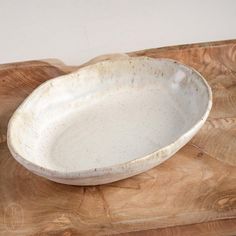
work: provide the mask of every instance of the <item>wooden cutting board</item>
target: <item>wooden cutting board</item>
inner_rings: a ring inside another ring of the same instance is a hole
[[[84,187],[68,186],[52,182],[37,176],[28,171],[20,165],[11,157],[6,144],[7,123],[14,110],[31,91],[46,80],[72,71],[78,68],[66,66],[56,60],[26,62],[0,65],[0,235],[76,235],[80,234],[97,235],[123,233],[153,229],[157,230],[143,231],[137,235],[236,235],[236,40],[197,44],[153,49],[130,53],[129,56],[141,56],[173,58],[193,67],[203,74],[209,83],[213,91],[213,107],[208,120],[204,126],[194,138],[172,158],[147,172],[125,180],[101,186],[91,187]],[[117,56],[111,55],[98,58],[88,64]],[[161,229],[170,226],[176,226],[167,230]],[[125,235],[134,235],[137,233],[129,233]]]

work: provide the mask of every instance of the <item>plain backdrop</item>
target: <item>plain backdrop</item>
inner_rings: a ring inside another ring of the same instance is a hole
[[[4,63],[34,59],[57,58],[71,65],[77,65],[101,54],[120,52],[124,52],[171,45],[220,40],[236,38],[236,0],[181,0],[177,1],[163,0],[43,0],[0,0],[0,63]]]

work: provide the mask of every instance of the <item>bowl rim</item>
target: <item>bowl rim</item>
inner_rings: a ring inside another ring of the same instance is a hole
[[[41,176],[49,178],[70,179],[84,178],[93,177],[98,177],[111,174],[112,173],[122,173],[126,170],[128,170],[130,166],[141,163],[145,162],[153,158],[157,158],[161,155],[169,153],[169,149],[170,150],[179,143],[183,143],[186,138],[196,131],[197,131],[202,127],[206,120],[209,114],[212,107],[212,91],[205,78],[195,69],[190,66],[184,64],[173,59],[165,58],[155,58],[144,56],[135,56],[129,57],[111,59],[97,62],[93,64],[84,66],[73,72],[65,75],[60,76],[47,80],[41,84],[28,95],[13,113],[8,123],[7,132],[7,144],[11,154],[16,160],[26,168],[36,173]],[[23,105],[30,97],[32,93],[36,91],[40,87],[49,84],[54,80],[55,80],[78,74],[83,70],[87,70],[95,65],[106,62],[126,60],[152,60],[165,61],[169,62],[174,63],[191,71],[197,75],[199,80],[206,87],[207,91],[208,99],[208,103],[205,111],[201,118],[186,132],[179,137],[173,142],[161,148],[142,157],[136,158],[136,159],[120,163],[105,167],[92,168],[84,170],[72,171],[65,172],[54,170],[44,167],[38,165],[31,161],[26,159],[16,152],[10,135],[12,127],[15,117],[20,109]]]

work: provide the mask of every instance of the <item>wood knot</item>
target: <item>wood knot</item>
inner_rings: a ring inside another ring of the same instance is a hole
[[[199,158],[203,156],[205,154],[203,152],[199,152],[197,155],[198,158],[199,156]]]
[[[63,236],[71,236],[73,234],[69,231],[65,231],[64,233],[63,231]]]
[[[234,195],[230,196],[226,196],[218,200],[215,204],[215,208],[219,211],[223,211],[227,210],[225,211],[236,209],[236,196]]]

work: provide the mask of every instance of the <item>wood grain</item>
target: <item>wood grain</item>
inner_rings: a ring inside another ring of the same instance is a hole
[[[0,235],[98,235],[122,233],[159,228],[157,231],[142,231],[140,235],[179,235],[191,235],[218,235],[236,235],[235,223],[236,215],[236,76],[236,40],[213,43],[199,44],[146,50],[139,52],[129,53],[130,56],[148,56],[156,58],[161,57],[176,59],[199,70],[205,77],[213,90],[213,109],[207,122],[194,139],[183,148],[171,159],[159,166],[143,174],[118,182],[101,186],[91,187],[85,187],[67,186],[55,183],[34,175],[21,166],[11,157],[6,144],[7,123],[13,111],[30,92],[44,81],[63,74],[75,69],[52,61],[33,61],[4,65],[0,65],[0,209]],[[170,226],[177,226],[170,229],[159,229]],[[108,59],[113,56],[108,56],[97,60]],[[204,229],[208,230],[209,234],[204,234]],[[183,226],[183,225],[195,224],[192,226]],[[213,220],[213,223],[205,223]]]
[[[231,236],[235,235],[236,227],[236,219],[232,219],[228,220],[225,220],[208,222],[199,224],[188,225],[182,226],[170,227],[166,228],[149,230],[143,231],[120,234],[122,236]]]

